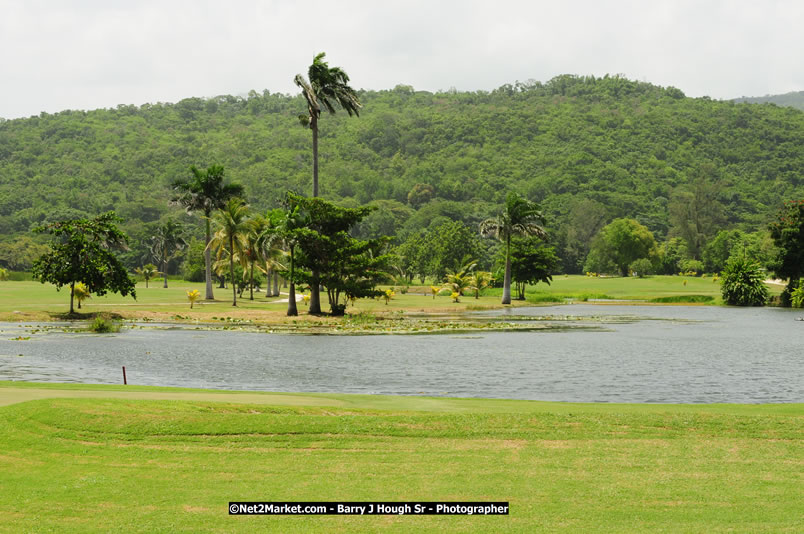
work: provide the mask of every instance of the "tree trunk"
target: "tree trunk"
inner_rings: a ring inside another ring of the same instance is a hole
[[[295,292],[295,283],[293,282],[294,270],[294,248],[292,245],[290,248],[290,277],[291,279],[289,291],[288,304],[287,316],[297,316],[298,314],[296,303]]]
[[[211,253],[209,249],[209,244],[211,240],[211,230],[210,226],[209,213],[205,213],[205,227],[206,231],[205,236],[205,243],[206,247],[204,252],[205,266],[206,300],[214,300],[212,280],[211,269]]]
[[[511,273],[510,250],[510,236],[507,240],[506,251],[506,255],[505,270],[503,292],[501,304],[511,304]]]
[[[74,290],[75,282],[72,282],[70,286],[70,315],[74,315]]]
[[[254,301],[254,293],[253,289],[254,285],[254,279],[253,274],[254,268],[254,264],[252,261],[251,265],[250,274],[250,300]]]
[[[164,281],[163,288],[168,288],[168,283],[167,266],[167,262],[163,262],[163,271]]]
[[[230,236],[230,266],[231,280],[233,292],[233,302],[232,306],[237,306],[237,295],[235,277],[234,267],[233,260],[234,253],[233,246],[234,248],[233,240],[233,236]]]
[[[318,135],[317,118],[313,114],[310,126],[312,131],[313,145],[313,197],[318,197],[318,176],[319,172],[318,165]]]
[[[311,288],[310,304],[308,314],[313,315],[321,315],[320,296],[320,287],[319,272],[315,269],[312,273]]]
[[[279,284],[278,280],[279,276],[277,272],[275,271],[274,270],[273,277],[273,296],[278,296],[280,295]],[[269,283],[270,285],[270,280]]]

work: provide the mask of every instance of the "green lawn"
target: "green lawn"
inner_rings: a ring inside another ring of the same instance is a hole
[[[215,302],[199,301],[191,311],[186,295],[188,290],[197,289],[203,294],[203,284],[171,279],[168,289],[161,288],[161,281],[152,282],[147,289],[142,282],[137,285],[137,300],[111,293],[102,297],[94,296],[85,303],[81,311],[86,313],[103,312],[117,313],[130,320],[145,317],[161,320],[170,320],[176,315],[201,319],[228,316],[278,322],[284,320],[287,303],[273,303],[277,298],[267,298],[261,293],[255,293],[255,300],[239,299],[237,309],[232,306],[231,290],[215,288]],[[527,290],[527,301],[513,301],[514,305],[574,301],[601,298],[648,301],[661,297],[700,296],[713,297],[711,304],[721,304],[720,286],[710,278],[659,276],[644,278],[596,278],[576,275],[566,276],[555,276],[552,285],[540,284]],[[0,282],[0,320],[8,321],[53,319],[69,310],[69,295],[67,287],[58,292],[53,285],[29,281],[13,282]],[[384,300],[361,299],[346,311],[351,314],[360,312],[381,313],[400,311],[429,312],[456,312],[500,306],[501,289],[486,290],[479,300],[472,295],[464,295],[457,304],[447,295],[440,295],[433,299],[428,286],[411,286],[407,294],[402,293],[401,285],[396,287],[396,295],[387,305]],[[772,295],[781,292],[782,286],[770,285]],[[306,315],[306,305],[298,303],[299,314]],[[326,295],[322,293],[322,309],[328,310]]]
[[[201,532],[360,532],[364,531],[417,532],[588,532],[799,532],[804,450],[804,405],[602,405],[381,396],[265,394],[118,386],[46,385],[0,382],[0,532]],[[229,500],[392,501],[441,500],[511,501],[511,516],[490,517],[335,517],[229,517],[226,508]]]

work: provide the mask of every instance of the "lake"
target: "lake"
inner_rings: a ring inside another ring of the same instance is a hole
[[[804,311],[775,308],[734,308],[703,306],[623,306],[574,304],[562,306],[506,309],[474,314],[480,316],[577,316],[582,319],[572,324],[597,328],[437,335],[316,336],[194,330],[190,327],[129,329],[106,335],[55,332],[30,334],[37,326],[0,322],[0,380],[23,380],[43,382],[122,383],[121,366],[126,365],[129,384],[224,389],[526,399],[552,401],[654,403],[761,403],[804,402],[804,321],[798,320]]]

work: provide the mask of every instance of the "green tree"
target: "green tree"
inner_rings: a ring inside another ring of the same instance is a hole
[[[49,282],[60,288],[66,285],[70,285],[70,314],[74,314],[74,291],[76,283],[83,283],[90,292],[101,296],[110,291],[119,293],[123,296],[130,295],[136,299],[135,281],[131,279],[119,259],[114,255],[113,250],[124,248],[128,241],[127,236],[117,228],[117,224],[122,220],[112,212],[108,212],[91,219],[76,219],[61,221],[42,227],[38,227],[36,231],[52,234],[51,247],[52,251],[35,261],[32,269],[33,277],[43,283]]]
[[[306,218],[304,226],[294,229],[293,234],[302,253],[297,260],[302,269],[294,272],[292,276],[293,281],[306,283],[312,288],[309,314],[320,314],[320,299],[316,299],[318,287],[322,284],[326,287],[332,315],[342,315],[346,307],[338,301],[342,295],[349,299],[380,296],[381,292],[375,286],[388,278],[387,269],[392,256],[381,254],[390,238],[363,240],[350,237],[349,230],[372,211],[373,207],[344,208],[318,198],[310,198],[288,193],[286,203],[291,210],[297,208]]]
[[[771,266],[778,277],[789,280],[782,297],[783,303],[789,305],[791,293],[795,290],[804,272],[804,200],[786,201],[778,213],[777,220],[770,225],[771,236],[778,250],[777,255]]]
[[[319,135],[318,122],[320,118],[322,107],[332,114],[336,113],[336,104],[349,114],[358,116],[361,105],[354,90],[348,85],[349,77],[341,68],[337,67],[330,68],[324,60],[326,54],[322,52],[315,56],[308,70],[307,80],[301,74],[295,75],[294,82],[301,90],[308,106],[308,114],[298,116],[301,124],[312,129],[313,145],[313,197],[318,197],[318,179],[319,175],[318,164],[318,139]]]
[[[525,290],[527,285],[534,285],[540,282],[550,285],[552,278],[552,273],[559,267],[559,259],[556,254],[554,247],[545,245],[541,239],[530,236],[513,236],[511,244],[511,277],[515,287],[517,300],[525,300]],[[496,263],[500,272],[504,267],[504,255],[501,254]]]
[[[724,208],[719,199],[723,187],[717,176],[715,169],[711,164],[706,163],[701,165],[697,170],[697,174],[688,187],[679,189],[675,191],[668,206],[671,225],[671,235],[678,236],[685,240],[688,252],[692,259],[700,260],[706,243],[710,238],[725,222]]]
[[[767,287],[764,283],[765,273],[757,263],[739,256],[732,256],[728,261],[721,277],[721,291],[723,299],[727,304],[741,306],[763,306],[767,301],[769,292]]]
[[[657,254],[657,247],[653,234],[636,220],[621,218],[613,221],[601,230],[594,242],[590,256],[594,254],[601,259],[610,261],[618,270],[622,276],[628,276],[629,266],[636,260],[643,258],[649,258]]]
[[[211,228],[210,224],[212,213],[216,210],[223,208],[229,199],[242,196],[244,189],[242,185],[235,183],[224,183],[224,168],[219,165],[213,165],[203,171],[191,165],[191,174],[189,178],[178,179],[173,182],[174,195],[171,201],[174,204],[184,207],[188,213],[202,212],[205,223],[205,249],[204,256],[205,264],[206,300],[213,300],[211,259],[209,245],[211,238]]]
[[[236,259],[243,264],[244,260],[244,252],[247,245],[246,238],[248,231],[248,225],[247,220],[249,209],[241,198],[230,198],[223,207],[214,214],[213,221],[218,229],[210,242],[209,246],[216,250],[218,261],[228,257],[230,278],[233,294],[233,301],[232,306],[237,306],[237,287],[234,264]]]
[[[184,230],[182,225],[174,220],[170,219],[163,224],[157,227],[151,241],[149,248],[149,252],[152,259],[161,265],[164,278],[163,288],[168,288],[168,274],[167,276],[168,263],[175,258],[186,248],[187,244],[183,236]]]
[[[544,218],[537,204],[526,199],[516,193],[512,192],[507,195],[504,210],[496,217],[487,219],[480,223],[480,234],[487,236],[493,236],[505,245],[505,267],[503,289],[502,304],[511,304],[511,238],[516,235],[530,235],[545,239],[547,234],[543,227]]]

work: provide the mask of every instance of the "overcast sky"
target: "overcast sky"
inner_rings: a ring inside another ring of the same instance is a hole
[[[683,90],[688,96],[709,96],[720,99],[804,90],[804,0],[585,0],[519,1],[491,0],[321,1],[231,0],[217,2],[157,0],[90,0],[84,1],[0,0],[0,117],[14,118],[67,109],[90,109],[151,102],[174,102],[184,98],[246,93],[251,89],[296,94],[292,76],[305,72],[315,53],[325,50],[330,66],[340,66],[350,75],[354,88],[389,89],[400,83],[422,90],[488,90],[519,80],[546,81],[559,74],[617,74]]]

